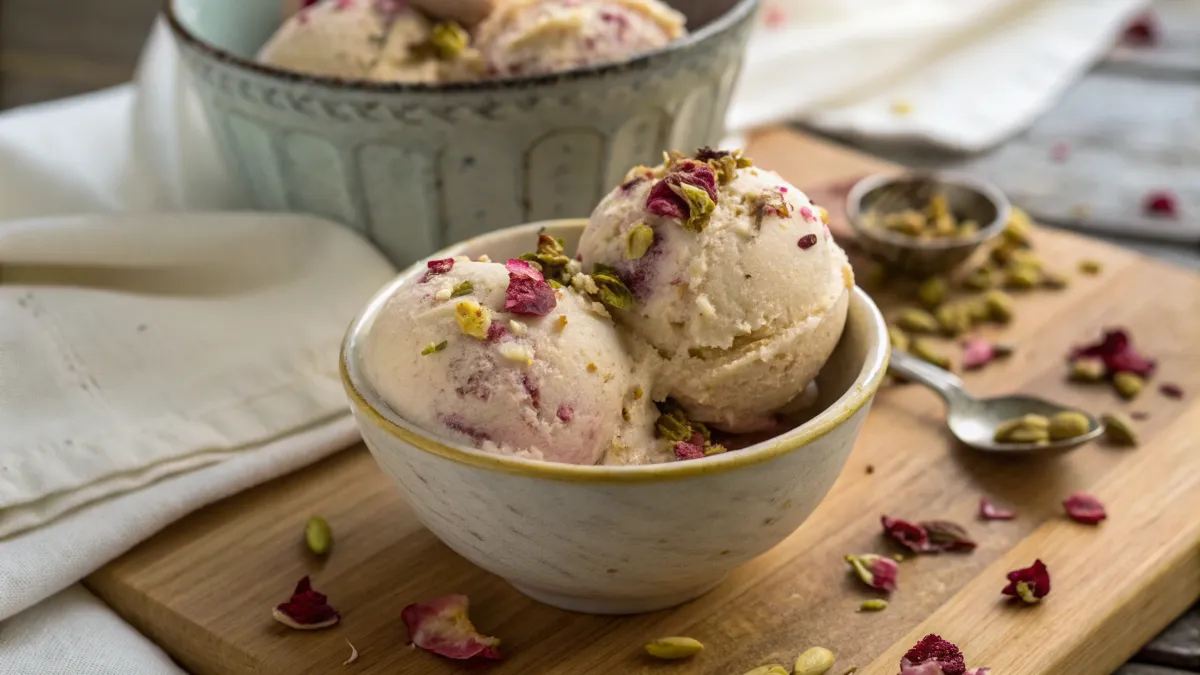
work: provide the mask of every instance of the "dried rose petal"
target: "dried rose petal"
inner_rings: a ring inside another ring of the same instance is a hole
[[[1131,46],[1139,47],[1152,46],[1159,42],[1159,30],[1153,13],[1146,12],[1137,16],[1126,26],[1122,38],[1122,43]]]
[[[1039,558],[1030,567],[1012,571],[1007,574],[1009,584],[1002,590],[1002,594],[1017,598],[1027,604],[1034,604],[1050,592],[1050,578],[1047,568]]]
[[[928,534],[924,528],[899,519],[893,519],[884,515],[881,519],[885,533],[900,544],[916,552],[922,552],[928,550]]]
[[[421,283],[428,281],[431,277],[448,273],[454,266],[454,258],[448,258],[446,259],[432,260],[427,262],[427,270],[421,279]]]
[[[858,577],[867,585],[872,588],[889,592],[895,590],[897,586],[896,582],[899,566],[894,559],[874,554],[867,554],[855,556],[847,554],[844,558]]]
[[[502,658],[496,648],[500,642],[498,638],[480,635],[468,617],[469,599],[463,595],[447,595],[422,603],[410,604],[402,610],[401,617],[407,629],[412,643],[419,648],[453,659],[469,659],[477,656],[489,659]]]
[[[929,540],[929,550],[934,552],[941,551],[951,551],[960,552],[971,551],[977,547],[977,543],[971,539],[964,527],[949,521],[938,520],[936,521],[924,521],[918,524],[925,529]]]
[[[1070,359],[1076,359],[1084,357],[1099,358],[1104,362],[1106,373],[1110,377],[1118,372],[1132,372],[1147,378],[1155,371],[1156,362],[1140,355],[1133,349],[1131,341],[1127,333],[1120,329],[1106,330],[1101,342],[1076,348],[1071,352]]]
[[[935,634],[928,634],[903,656],[900,663],[901,671],[905,675],[916,673],[923,675],[938,673],[942,675],[965,675],[966,669],[963,655],[956,645],[947,641]],[[937,670],[907,670],[927,665],[937,666]]]
[[[997,358],[996,351],[993,345],[989,342],[985,340],[977,338],[965,340],[962,344],[962,365],[964,369],[969,370],[981,368]]]
[[[508,331],[503,325],[498,322],[493,321],[489,326],[486,335],[486,341],[494,343],[500,341],[510,333]]]
[[[327,596],[312,589],[309,576],[305,576],[298,582],[290,599],[274,608],[273,616],[276,620],[293,629],[306,630],[314,630],[330,627],[337,624],[340,619],[339,613],[327,603]]]
[[[1164,383],[1159,386],[1160,393],[1172,399],[1181,399],[1184,395],[1183,389],[1178,384],[1170,383]]]
[[[788,17],[787,13],[782,9],[777,6],[768,6],[764,12],[764,25],[772,29],[781,27],[787,23]]]
[[[651,213],[662,216],[685,220],[691,216],[691,209],[687,200],[678,193],[679,185],[688,185],[703,190],[715,205],[718,199],[715,173],[707,163],[689,160],[677,163],[666,176],[652,187],[647,198],[646,209]]]
[[[1177,203],[1177,197],[1172,193],[1165,190],[1157,190],[1149,193],[1143,198],[1143,210],[1148,215],[1158,217],[1174,218],[1178,216]]]
[[[566,424],[572,421],[574,414],[574,409],[569,404],[563,403],[558,406],[556,413],[557,418]]]
[[[808,234],[801,237],[798,241],[799,248],[805,250],[810,248],[816,244],[818,239],[816,234]]]
[[[705,456],[704,450],[705,440],[703,436],[699,433],[693,433],[689,440],[675,443],[674,448],[674,453],[679,460],[701,459]]]
[[[556,297],[553,289],[544,279],[539,271],[527,262],[519,259],[510,259],[504,264],[509,273],[509,284],[506,291],[505,302],[505,310],[518,314],[525,315],[545,316],[556,307]]]
[[[1092,495],[1085,493],[1076,493],[1071,495],[1063,501],[1063,506],[1070,518],[1078,522],[1086,524],[1095,525],[1106,518],[1106,512],[1101,502]]]
[[[987,498],[981,498],[979,513],[981,518],[985,520],[1013,520],[1016,516],[1016,512],[1013,510],[1002,509],[997,507]]]
[[[799,210],[801,217],[808,222],[815,222],[819,219],[810,206],[802,206]],[[781,186],[778,188],[782,194],[787,192],[787,187]]]

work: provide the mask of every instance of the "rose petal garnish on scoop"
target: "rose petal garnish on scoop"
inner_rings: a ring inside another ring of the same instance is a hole
[[[988,498],[981,498],[979,513],[981,518],[985,520],[1013,520],[1016,516],[1016,511],[1008,509],[1002,509],[996,506]]]
[[[1106,512],[1101,502],[1092,495],[1085,493],[1076,493],[1071,495],[1063,501],[1063,505],[1069,517],[1078,522],[1091,525],[1095,525],[1106,518]]]
[[[1097,343],[1075,348],[1069,357],[1073,360],[1088,357],[1101,359],[1105,365],[1106,373],[1109,377],[1119,372],[1131,372],[1147,378],[1153,373],[1156,365],[1155,361],[1144,357],[1135,351],[1127,332],[1120,329],[1113,329],[1105,332],[1101,341]]]
[[[844,558],[861,581],[872,588],[889,592],[895,590],[897,586],[896,581],[899,566],[895,560],[874,554],[853,555],[847,554]]]
[[[1002,590],[1002,594],[1017,598],[1027,604],[1033,604],[1038,602],[1050,592],[1050,578],[1047,568],[1039,558],[1030,567],[1012,571],[1007,574],[1009,584]]]
[[[462,660],[478,657],[500,660],[501,656],[496,649],[501,642],[498,638],[480,635],[468,617],[469,600],[464,595],[446,595],[424,602],[409,605],[402,610],[401,617],[407,629],[411,642],[417,647],[448,658]]]
[[[517,259],[510,259],[504,264],[509,273],[509,282],[505,297],[505,310],[516,314],[545,316],[556,307],[556,297],[553,289],[544,279],[541,273],[528,262]]]
[[[315,630],[331,627],[339,622],[340,616],[336,610],[328,604],[326,596],[312,589],[309,576],[305,576],[298,583],[290,599],[274,608],[272,614],[274,619],[291,628],[299,630]]]

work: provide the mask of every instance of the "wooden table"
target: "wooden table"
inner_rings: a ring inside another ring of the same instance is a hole
[[[1200,190],[1200,134],[1195,128],[1200,103],[1200,3],[1196,0],[1155,0],[1154,7],[1166,37],[1156,48],[1144,50],[1118,49],[1068,93],[1060,103],[1028,131],[983,156],[962,158],[904,148],[860,145],[865,150],[905,164],[955,168],[977,173],[993,179],[1019,204],[1029,208],[1040,221],[1070,227],[1088,219],[1113,222],[1128,220],[1146,185],[1157,181],[1178,191]],[[110,0],[100,3],[79,3],[68,0],[5,0],[0,6],[0,109],[60,97],[123,82],[129,79],[142,41],[162,0]],[[1177,675],[1183,672],[1200,672],[1200,608],[1194,608],[1143,650],[1133,663],[1122,668],[1117,675]],[[1040,175],[1050,161],[1051,148],[1058,143],[1089,150],[1089,162],[1073,165],[1069,160],[1056,170],[1067,193],[1048,191],[1028,177]],[[1130,241],[1124,244],[1189,266],[1200,267],[1200,249],[1189,247]],[[1129,136],[1111,131],[1114,120],[1139,133]],[[1189,199],[1200,205],[1200,196],[1189,192]]]

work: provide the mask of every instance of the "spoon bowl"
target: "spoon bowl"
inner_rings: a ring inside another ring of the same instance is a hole
[[[1069,451],[1097,438],[1104,432],[1104,426],[1093,416],[1080,410],[1031,396],[1013,395],[981,399],[972,397],[956,375],[905,353],[893,351],[889,368],[901,376],[933,389],[946,401],[948,426],[957,439],[964,444],[981,451],[1008,454],[1057,454]],[[1086,415],[1090,427],[1086,433],[1068,438],[1038,443],[1000,443],[995,441],[996,430],[1004,422],[1030,414],[1050,417],[1063,412],[1076,412]]]

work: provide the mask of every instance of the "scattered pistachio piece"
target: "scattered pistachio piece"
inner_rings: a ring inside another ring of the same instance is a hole
[[[889,325],[888,330],[889,340],[892,347],[897,350],[902,351],[908,351],[911,341],[906,333],[898,327]]]
[[[1063,411],[1050,418],[1048,431],[1050,440],[1059,440],[1077,437],[1086,434],[1091,429],[1089,417],[1077,411]]]
[[[1004,284],[1006,288],[1017,290],[1029,290],[1037,287],[1041,280],[1039,271],[1030,265],[1018,264],[1010,268],[1005,278]]]
[[[982,291],[989,289],[995,285],[995,270],[991,267],[987,265],[980,265],[970,271],[962,281],[963,286],[969,289]]]
[[[616,270],[596,262],[591,277],[597,288],[596,300],[608,307],[625,310],[630,309],[634,306],[634,299],[631,292],[620,278]]]
[[[888,605],[888,601],[881,599],[872,599],[861,602],[858,612],[876,612],[885,610]]]
[[[1050,270],[1043,270],[1041,276],[1041,285],[1050,289],[1061,289],[1069,286],[1069,280],[1067,276],[1061,272]]]
[[[1127,400],[1135,398],[1143,390],[1146,381],[1140,376],[1135,373],[1122,371],[1117,373],[1113,377],[1113,385],[1121,397]]]
[[[824,675],[835,664],[835,655],[829,650],[822,647],[812,647],[801,653],[796,659],[793,670],[793,675]]]
[[[964,305],[955,303],[956,304],[947,304],[939,307],[936,313],[936,319],[942,332],[949,336],[957,336],[970,330],[972,326],[972,317],[968,308]]]
[[[1015,252],[1021,249],[1020,245],[1015,244],[1005,241],[991,249],[989,253],[991,260],[995,263],[1001,266],[1006,266],[1011,260]]]
[[[680,223],[684,228],[697,233],[702,232],[708,224],[710,218],[716,207],[716,204],[705,188],[695,186],[685,182],[668,183],[669,188],[688,205],[688,216]]]
[[[788,675],[788,672],[785,667],[779,664],[770,664],[768,665],[760,666],[751,670],[743,675]]]
[[[922,339],[917,339],[912,342],[909,350],[911,354],[933,365],[937,366],[946,370],[950,370],[950,359],[936,350],[930,343]]]
[[[1106,368],[1102,358],[1082,357],[1071,360],[1070,369],[1070,379],[1079,382],[1099,382],[1104,379],[1106,372]]]
[[[897,317],[897,325],[902,329],[914,333],[932,333],[937,332],[939,324],[936,318],[931,314],[923,310],[912,308],[908,308],[900,311]]]
[[[638,222],[629,231],[626,239],[625,256],[629,259],[639,259],[644,256],[654,243],[654,233],[653,229],[643,222]]]
[[[1026,247],[1030,245],[1033,227],[1032,220],[1024,210],[1017,208],[1012,208],[1010,218],[1003,232],[1003,237],[1005,242],[1019,247]]]
[[[668,637],[655,640],[645,645],[645,651],[650,655],[658,659],[671,660],[686,658],[701,652],[704,648],[700,642],[692,638],[684,637]]]
[[[450,298],[460,297],[469,294],[473,292],[473,282],[466,280],[454,286],[450,294]]]
[[[1030,267],[1037,271],[1041,271],[1043,267],[1043,262],[1033,251],[1026,249],[1018,249],[1011,252],[1009,259],[1009,264],[1013,266]]]
[[[1115,413],[1106,413],[1100,418],[1105,428],[1105,437],[1113,445],[1125,447],[1132,447],[1138,445],[1138,439],[1131,422],[1122,415]]]
[[[931,308],[935,308],[942,304],[946,297],[948,290],[948,286],[945,278],[936,276],[925,280],[918,289],[918,297],[925,306]]]
[[[990,318],[991,312],[985,297],[981,296],[977,296],[961,300],[965,312],[970,318],[972,323],[983,322]]]
[[[989,311],[989,317],[993,320],[1000,323],[1009,323],[1013,317],[1013,311],[1012,300],[1010,296],[1002,291],[992,290],[985,294],[984,299]]]
[[[491,323],[491,315],[490,310],[474,300],[466,300],[457,302],[455,318],[460,328],[463,333],[480,340],[486,340]]]
[[[842,673],[842,675],[854,675],[858,670],[858,666],[852,666]]]
[[[870,263],[867,268],[863,276],[863,282],[866,288],[871,289],[879,289],[887,279],[887,269],[878,263]]]
[[[448,343],[446,340],[439,343],[431,343],[424,348],[420,352],[422,356],[429,355],[443,350],[447,347]]]
[[[1080,261],[1078,267],[1080,272],[1087,275],[1092,276],[1098,275],[1102,270],[1102,265],[1099,261],[1092,259],[1085,259]]]
[[[994,435],[995,442],[1002,443],[1044,443],[1049,441],[1050,437],[1049,430],[1050,420],[1044,416],[1030,414],[1003,422],[996,429]]]
[[[644,392],[641,386],[634,386],[633,392],[633,396],[634,400],[639,400],[644,396]]]
[[[332,542],[332,532],[330,527],[327,522],[321,516],[312,516],[307,521],[305,527],[305,539],[308,549],[315,555],[322,556],[329,552]]]
[[[451,60],[455,58],[465,50],[471,38],[465,29],[457,23],[452,21],[444,21],[436,24],[432,27],[430,41],[431,46],[440,60]]]

